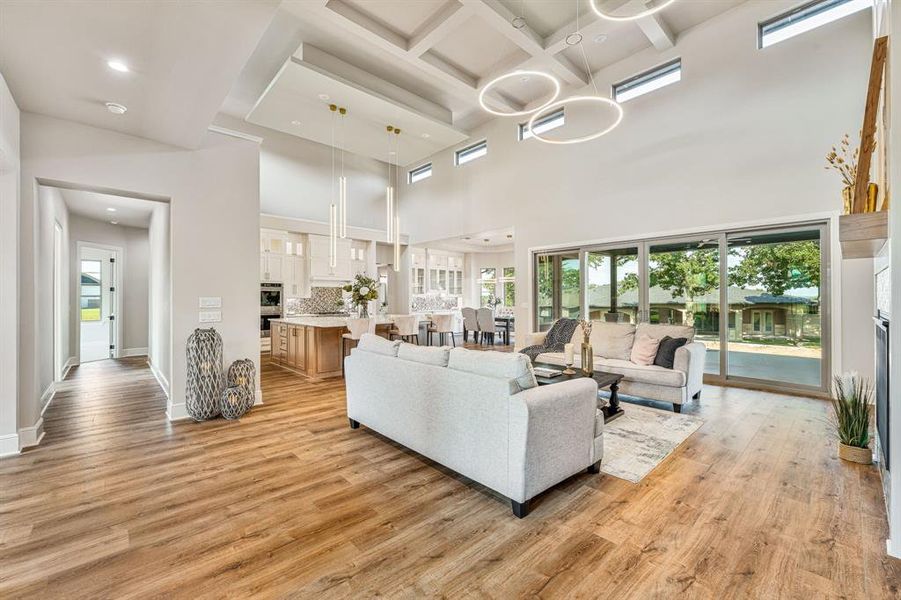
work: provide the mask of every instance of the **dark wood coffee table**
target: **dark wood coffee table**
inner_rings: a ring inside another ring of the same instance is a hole
[[[592,378],[597,382],[599,389],[609,388],[610,394],[609,404],[601,408],[604,414],[605,423],[613,420],[625,413],[620,406],[618,398],[618,384],[623,379],[623,375],[595,370],[591,375],[586,374],[579,368],[573,368],[575,374],[563,374],[553,377],[543,377],[536,375],[537,385],[548,385],[570,380],[588,377]],[[562,366],[548,363],[536,362],[533,366],[559,370],[565,370]]]

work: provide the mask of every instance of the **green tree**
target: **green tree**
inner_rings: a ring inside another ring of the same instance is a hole
[[[787,243],[766,244],[744,247],[730,252],[733,256],[738,256],[742,259],[729,269],[730,284],[745,288],[762,288],[770,295],[781,296],[789,289],[812,287],[820,287],[820,268],[821,260],[819,244],[813,240]]]

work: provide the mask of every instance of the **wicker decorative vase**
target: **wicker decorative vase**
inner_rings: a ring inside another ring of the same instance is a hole
[[[255,401],[255,365],[251,359],[241,359],[232,363],[228,370],[227,380],[228,386],[236,386],[240,388],[244,394],[244,400],[247,405],[247,410],[252,407]]]
[[[840,442],[838,454],[841,459],[851,462],[867,465],[872,464],[872,451],[868,448],[863,448],[846,445]]]
[[[187,361],[186,409],[191,418],[197,421],[208,420],[218,415],[220,398],[223,385],[222,360],[223,345],[221,337],[214,328],[204,329],[198,328],[189,336],[186,349]]]
[[[242,386],[234,385],[225,388],[222,393],[220,401],[220,411],[222,416],[227,419],[237,419],[244,415],[252,406],[252,402],[248,402],[246,390],[244,390]]]

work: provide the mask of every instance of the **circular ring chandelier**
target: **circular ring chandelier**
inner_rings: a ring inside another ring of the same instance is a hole
[[[482,88],[479,94],[478,100],[483,110],[491,114],[504,117],[511,116],[520,116],[540,112],[552,104],[560,94],[561,86],[558,80],[550,74],[540,71],[522,70],[519,70],[504,74],[494,79]],[[546,102],[539,107],[527,110],[510,112],[501,112],[488,107],[485,101],[485,95],[491,87],[501,82],[511,78],[525,76],[536,76],[544,78],[552,83],[554,87],[554,93]]]
[[[580,143],[592,140],[600,137],[608,133],[614,129],[619,125],[623,118],[624,113],[621,105],[612,99],[600,96],[573,96],[553,102],[545,106],[534,113],[530,119],[527,125],[528,130],[531,131],[533,138],[545,143],[563,145]],[[613,124],[606,128],[584,136],[567,139],[553,139],[543,137],[533,129],[534,123],[541,114],[551,109],[566,105],[568,103],[576,103],[578,102],[593,102],[608,105],[614,108],[617,115]]]
[[[630,21],[639,19],[653,14],[665,8],[676,1],[674,0],[664,0],[658,5],[633,15],[625,16],[616,16],[602,11],[596,4],[597,0],[589,0],[589,5],[594,12],[600,17],[612,21]]]

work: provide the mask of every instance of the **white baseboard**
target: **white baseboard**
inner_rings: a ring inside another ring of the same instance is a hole
[[[60,380],[65,380],[68,374],[72,367],[79,365],[79,359],[75,356],[69,357],[64,365]]]
[[[158,382],[161,388],[164,392],[168,400],[170,396],[169,382],[151,360],[148,360],[148,365],[152,373]]]
[[[20,451],[22,449],[39,445],[39,444],[44,436],[43,425],[43,419],[39,418],[35,425],[30,427],[20,428],[18,432],[19,444]]]
[[[174,403],[176,404],[168,403],[166,414],[170,421],[178,421],[191,419],[190,415],[187,412],[185,403]]]
[[[144,347],[142,348],[130,348],[124,349],[119,353],[120,358],[130,357],[137,356],[144,356],[148,355],[148,348]]]
[[[12,456],[20,454],[19,437],[18,433],[13,433],[0,436],[0,457]]]
[[[47,388],[42,395],[40,399],[41,411],[42,416],[50,405],[55,395],[57,387],[57,382],[53,381]]]
[[[254,406],[261,405],[263,404],[262,392],[260,389],[256,389],[258,390],[255,390],[255,399]]]

